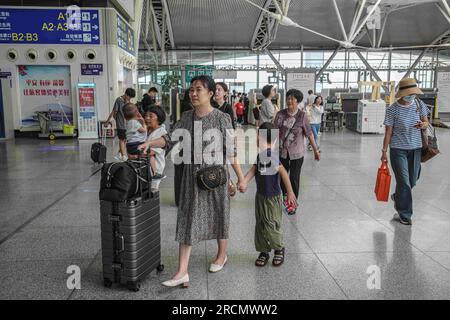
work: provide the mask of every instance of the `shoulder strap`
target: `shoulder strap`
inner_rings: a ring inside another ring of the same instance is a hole
[[[289,129],[283,140],[282,144],[279,146],[284,147],[284,145],[292,130],[297,123],[298,121],[301,110],[299,109],[297,112],[295,120],[293,124]],[[286,112],[287,114],[287,111]]]
[[[415,99],[416,105],[416,112],[420,113],[419,114],[419,117],[422,118],[422,111],[421,113],[422,109],[421,110],[422,102],[420,99],[421,98],[416,97]]]
[[[195,111],[193,111],[192,114],[192,131],[190,132],[191,136],[191,164],[194,165],[194,141],[195,119]]]

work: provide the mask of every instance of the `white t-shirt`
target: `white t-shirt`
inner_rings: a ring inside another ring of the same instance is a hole
[[[146,132],[141,133],[141,132],[137,131],[144,126],[138,121],[133,119],[128,121],[127,122],[126,127],[126,131],[127,143],[145,142],[147,138],[147,136]]]
[[[165,150],[161,148],[151,148],[151,151],[155,152],[156,168],[156,173],[159,174],[163,174],[163,173],[165,166]],[[167,134],[167,132],[165,128],[161,126],[162,127],[160,127],[149,134],[147,140],[149,141],[157,139]]]
[[[311,95],[308,95],[307,100],[307,105],[311,105],[313,104],[315,99],[317,96],[313,94],[309,94]]]
[[[324,112],[324,108],[322,105],[318,106],[318,107],[314,105],[307,107],[307,112],[310,123],[311,124],[321,124],[322,115]]]

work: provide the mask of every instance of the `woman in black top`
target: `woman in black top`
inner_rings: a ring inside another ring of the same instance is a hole
[[[193,109],[191,103],[189,95],[189,88],[185,91],[183,99],[181,102],[180,107],[180,115],[186,111],[192,110]]]
[[[216,107],[223,112],[229,114],[232,123],[233,129],[236,129],[236,121],[232,107],[225,99],[228,93],[228,88],[226,84],[222,82],[216,82],[215,100],[217,103]]]

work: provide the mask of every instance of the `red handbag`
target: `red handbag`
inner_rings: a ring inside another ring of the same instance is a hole
[[[382,201],[387,202],[389,198],[391,180],[391,176],[387,165],[387,161],[382,161],[382,163],[378,171],[375,189],[375,194],[378,201]]]

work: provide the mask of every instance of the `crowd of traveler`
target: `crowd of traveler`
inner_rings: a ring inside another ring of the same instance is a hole
[[[299,197],[301,169],[305,159],[307,141],[316,161],[321,161],[318,138],[324,110],[322,97],[310,90],[306,98],[297,88],[286,91],[286,108],[282,110],[272,101],[277,94],[275,86],[267,85],[262,88],[263,101],[254,113],[258,132],[255,143],[258,148],[258,153],[248,172],[244,175],[234,149],[230,153],[226,141],[236,141],[236,128],[248,122],[244,116],[250,113],[247,95],[233,92],[231,97],[227,84],[214,81],[211,77],[202,75],[193,78],[181,102],[181,118],[173,125],[172,133],[178,129],[183,129],[190,133],[191,149],[180,148],[181,141],[168,133],[163,125],[166,119],[164,111],[155,99],[156,88],[151,88],[142,101],[140,108],[130,102],[136,92],[130,88],[126,89],[125,94],[117,99],[107,121],[115,117],[120,149],[116,158],[122,161],[142,151],[150,156],[150,163],[156,180],[163,178],[165,163],[165,150],[170,149],[182,158],[191,160],[175,164],[175,201],[178,208],[175,239],[179,244],[179,262],[177,271],[170,280],[164,281],[163,285],[172,287],[181,285],[187,287],[189,283],[188,267],[192,247],[202,241],[213,239],[217,241],[217,253],[209,268],[209,272],[215,273],[223,269],[228,260],[227,249],[230,230],[230,198],[234,195],[229,170],[233,170],[237,178],[236,188],[242,193],[246,192],[252,178],[256,180],[255,213],[256,221],[254,239],[257,256],[254,264],[260,268],[267,264],[273,249],[272,265],[278,267],[284,263],[286,250],[283,239],[282,223],[283,211],[295,215]],[[420,175],[420,130],[427,127],[428,108],[415,97],[422,92],[412,78],[401,81],[397,95],[398,101],[386,109],[385,123],[386,129],[381,161],[388,162],[387,152],[390,145],[390,159],[397,183],[395,192],[392,196],[397,214],[393,217],[403,224],[411,225],[412,207],[412,196],[411,191]],[[201,185],[198,178],[199,173],[208,169],[224,172],[227,182],[218,184],[206,190]],[[208,142],[201,138],[210,129],[218,130],[223,138],[218,149],[212,151]],[[205,154],[223,152],[224,157],[218,157],[213,164],[205,162]],[[196,136],[194,130],[201,123],[201,137]],[[183,151],[189,150],[189,155],[183,157]]]

